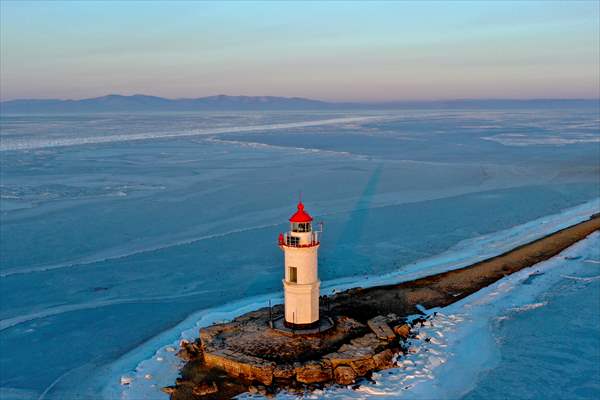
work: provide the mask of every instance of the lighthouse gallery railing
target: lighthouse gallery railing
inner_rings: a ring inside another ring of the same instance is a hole
[[[310,243],[300,244],[299,242],[299,238],[291,235],[287,233],[281,233],[279,236],[279,245],[282,246],[302,248],[305,247],[312,247],[320,244],[318,237],[318,232],[313,231],[311,237]]]

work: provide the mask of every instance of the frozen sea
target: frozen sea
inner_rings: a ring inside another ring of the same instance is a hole
[[[0,125],[0,399],[166,399],[159,387],[172,383],[180,366],[172,350],[181,337],[195,337],[199,327],[281,300],[282,257],[275,243],[301,192],[308,211],[325,224],[319,267],[324,291],[404,280],[470,264],[584,219],[600,209],[600,117],[597,108],[570,109],[353,111],[349,112],[286,112],[47,115],[30,116],[2,115]],[[465,398],[469,400],[497,398],[597,398],[600,390],[600,279],[599,237],[594,236],[539,266],[539,273],[524,270],[438,313],[424,333],[439,336],[437,348],[415,342],[414,362],[384,373],[357,391],[337,387],[307,397]],[[132,379],[129,386],[119,384],[122,377]]]

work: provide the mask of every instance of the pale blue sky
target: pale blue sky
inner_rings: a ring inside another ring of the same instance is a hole
[[[359,2],[295,3],[255,2],[150,2],[134,1],[29,2],[1,0],[0,70],[1,96],[3,100],[18,98],[84,98],[112,93],[129,94],[140,93],[171,97],[196,97],[217,94],[298,96],[331,100],[408,100],[413,99],[566,97],[587,98],[599,96],[600,8],[598,1],[569,1]]]

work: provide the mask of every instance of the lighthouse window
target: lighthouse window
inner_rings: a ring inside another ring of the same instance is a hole
[[[297,283],[297,268],[295,267],[289,267],[289,281],[293,283]]]
[[[294,236],[288,236],[288,245],[291,246],[298,246],[299,244],[299,238]]]
[[[294,223],[292,229],[295,232],[310,232],[311,230],[311,224],[309,223]]]

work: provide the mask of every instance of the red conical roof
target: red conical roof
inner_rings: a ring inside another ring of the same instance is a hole
[[[300,201],[297,206],[297,212],[288,220],[291,222],[296,223],[311,222],[313,219],[308,213],[304,211],[304,206],[302,202]]]

